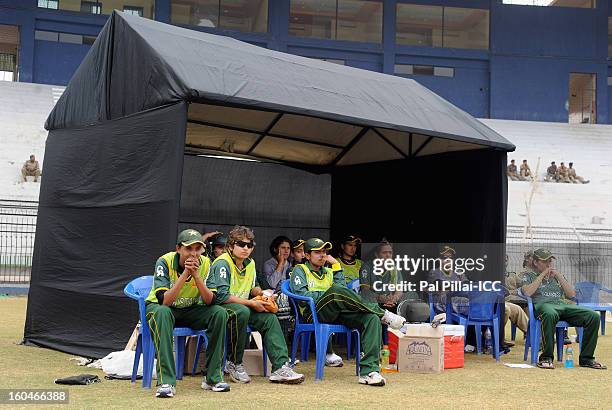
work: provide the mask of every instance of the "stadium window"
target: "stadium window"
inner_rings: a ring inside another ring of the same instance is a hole
[[[396,9],[397,16],[396,23],[396,42],[403,45],[452,48],[477,49],[489,49],[489,10],[477,9],[419,5],[399,3]]]
[[[398,64],[395,64],[394,69],[394,74],[405,75],[422,75],[431,76],[450,77],[454,77],[454,68],[450,67],[435,66],[429,65]]]
[[[35,33],[35,40],[58,42],[59,40],[59,33],[55,32],[36,30]]]
[[[101,3],[97,2],[89,1],[81,1],[81,4],[80,11],[85,13],[94,14],[101,14]]]
[[[57,10],[59,5],[59,1],[57,0],[38,0],[38,7],[41,8],[52,9]]]
[[[173,24],[186,25],[233,30],[245,32],[267,32],[268,28],[268,0],[171,0],[171,21]]]
[[[397,3],[396,43],[406,45],[432,47],[442,47],[443,15],[443,8],[439,6],[427,6]]]
[[[15,81],[16,71],[17,71],[16,62],[16,55],[11,53],[0,53],[0,81]]]
[[[144,11],[142,7],[128,6],[127,5],[123,7],[123,12],[126,12],[124,13],[134,15],[136,16],[143,17],[144,13]]]
[[[503,0],[502,3],[512,5],[538,6],[543,7],[558,7],[581,8],[596,8],[596,0]]]
[[[289,32],[292,36],[312,38],[378,43],[382,43],[383,5],[381,1],[359,0],[290,0],[290,11]]]

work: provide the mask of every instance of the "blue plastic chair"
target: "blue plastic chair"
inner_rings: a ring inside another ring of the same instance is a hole
[[[347,341],[347,349],[349,360],[351,349],[351,341],[353,333],[356,337],[356,346],[360,346],[360,335],[358,329],[350,329],[343,325],[335,324],[330,324],[319,322],[316,311],[314,302],[312,298],[298,295],[291,292],[289,286],[289,280],[284,280],[281,286],[281,292],[287,295],[295,313],[295,327],[293,339],[291,358],[293,364],[297,355],[298,340],[301,336],[302,349],[301,350],[301,361],[308,361],[310,334],[314,332],[315,336],[316,352],[316,363],[315,380],[323,380],[326,353],[329,337],[333,334],[345,334]],[[313,323],[302,323],[297,301],[307,302],[312,312]],[[356,354],[356,375],[359,375],[360,359],[360,354]]]
[[[468,326],[475,325],[476,342],[477,354],[482,353],[482,327],[487,326],[492,328],[493,347],[493,355],[498,362],[500,359],[500,310],[504,305],[502,301],[501,294],[497,292],[468,292],[469,303],[467,316],[456,313],[453,315],[459,319],[459,324],[465,326],[465,333],[464,342],[467,341],[467,334]],[[447,313],[449,306],[452,310],[452,305],[447,302]],[[448,312],[447,314],[447,322],[448,320]]]
[[[142,388],[151,388],[153,367],[155,353],[155,349],[148,323],[145,316],[146,312],[145,300],[149,293],[153,284],[153,276],[142,276],[133,280],[126,285],[124,289],[124,294],[138,302],[140,321],[139,334],[137,342],[132,374],[131,381],[135,384],[141,353],[143,357],[143,371]],[[185,327],[175,327],[173,332],[176,355],[175,365],[176,367],[176,376],[177,380],[181,380],[183,376],[186,338],[190,336],[201,336],[207,341],[205,330],[195,330]]]
[[[524,362],[528,357],[530,347],[531,349],[531,364],[535,364],[537,361],[541,338],[541,321],[536,318],[532,299],[521,292],[518,294],[528,300],[529,320],[528,331],[525,340]],[[571,326],[565,321],[559,321],[556,325],[556,336],[557,360],[561,362],[563,355],[564,330]],[[582,327],[576,327],[579,337],[579,352],[580,350],[580,342],[582,341],[583,329]]]
[[[600,312],[601,322],[601,331],[602,337],[605,333],[606,315],[607,311],[612,311],[612,304],[609,303],[605,304],[600,302],[600,292],[603,291],[608,293],[612,293],[612,290],[604,287],[601,284],[593,282],[586,281],[584,282],[575,283],[576,297],[578,305],[586,307],[594,310]]]

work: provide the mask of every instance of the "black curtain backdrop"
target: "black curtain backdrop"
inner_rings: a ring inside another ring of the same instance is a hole
[[[48,135],[44,165],[46,182],[41,186],[36,239],[24,337],[25,342],[85,356],[100,357],[124,347],[137,321],[137,304],[123,295],[122,289],[133,278],[151,273],[156,258],[169,249],[175,240],[178,217],[187,105],[182,102],[117,120],[77,129],[52,130]]]
[[[331,202],[331,175],[320,175],[278,164],[231,160],[190,155],[185,156],[182,187],[179,230],[190,227],[204,232],[217,231],[228,233],[236,224],[249,226],[254,230],[256,246],[253,255],[256,261],[258,271],[263,269],[263,264],[270,256],[268,249],[273,238],[282,234],[293,240],[300,238],[306,239],[315,236],[329,239],[329,233]]]

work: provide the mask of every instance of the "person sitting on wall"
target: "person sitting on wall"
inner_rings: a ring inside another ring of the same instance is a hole
[[[206,366],[201,388],[218,392],[230,391],[229,385],[223,381],[221,366],[225,341],[225,335],[228,318],[227,312],[219,306],[214,305],[214,293],[204,284],[209,271],[210,261],[203,253],[204,245],[201,233],[192,229],[186,229],[179,234],[175,251],[164,254],[157,260],[154,271],[153,286],[146,300],[146,317],[155,346],[157,358],[157,384],[156,397],[173,397],[176,392],[176,383],[175,364],[173,352],[173,330],[175,326],[183,326],[199,330],[206,329],[208,340],[206,351]]]
[[[358,246],[363,242],[360,238],[354,235],[347,235],[342,241],[340,245],[339,260],[347,285],[354,280],[359,280],[361,268],[363,264],[361,260],[356,258]]]
[[[225,252],[214,261],[207,280],[207,284],[215,295],[214,303],[223,307],[229,313],[228,324],[228,346],[226,370],[231,380],[238,383],[249,383],[251,379],[243,365],[243,357],[248,335],[246,331],[248,325],[251,329],[260,333],[272,364],[272,372],[268,381],[275,383],[296,384],[304,382],[304,375],[295,372],[289,364],[287,345],[277,315],[268,311],[270,303],[256,297],[265,295],[257,283],[255,265],[255,261],[250,257],[255,245],[253,230],[244,226],[235,226],[229,233]]]
[[[564,162],[561,162],[558,171],[558,182],[566,183],[570,183],[568,168],[565,166]]]
[[[377,304],[365,302],[356,292],[347,288],[341,266],[337,260],[327,253],[332,247],[331,242],[325,242],[319,238],[310,238],[305,243],[305,263],[296,265],[292,271],[290,279],[290,288],[293,293],[312,298],[315,303],[316,312],[320,321],[327,323],[335,323],[342,324],[350,328],[356,328],[360,331],[361,339],[361,351],[363,355],[361,362],[358,381],[362,384],[374,386],[384,386],[386,381],[380,374],[379,354],[381,346],[382,322],[395,329],[400,329],[405,322],[404,318],[387,310],[381,309]],[[312,314],[307,305],[301,304],[300,308],[305,321],[312,321]],[[331,264],[331,268],[325,267],[326,262]]]
[[[557,167],[555,163],[555,161],[552,161],[550,166],[547,169],[547,174],[545,178],[545,181],[550,182],[558,182],[558,176]]]
[[[533,176],[530,168],[528,164],[526,159],[524,159],[523,162],[520,167],[520,177],[525,181],[529,181],[533,180]]]
[[[272,289],[276,292],[280,291],[280,285],[282,281],[289,278],[289,274],[291,269],[291,265],[289,261],[291,250],[291,240],[285,236],[276,236],[270,245],[269,249],[272,257],[265,262],[264,261],[262,282],[265,282],[267,288]]]
[[[27,176],[34,176],[34,182],[38,182],[38,179],[41,175],[40,167],[39,166],[39,162],[35,158],[35,154],[31,154],[29,160],[25,162],[21,170],[22,178],[23,178],[23,182],[27,182]]]
[[[507,177],[514,181],[521,181],[523,180],[518,173],[517,167],[513,158],[510,163],[507,167]]]
[[[584,329],[581,345],[579,360],[579,366],[597,369],[606,369],[605,365],[595,361],[594,354],[596,348],[600,323],[600,318],[598,313],[590,309],[577,305],[564,303],[563,297],[572,298],[576,295],[575,289],[560,272],[553,268],[554,255],[548,249],[540,248],[533,251],[533,270],[526,272],[523,283],[522,292],[533,299],[535,314],[541,321],[542,337],[542,351],[537,366],[544,369],[554,369],[553,356],[556,325],[559,320],[568,322],[570,326],[578,326]]]
[[[573,168],[573,162],[569,162],[568,174],[568,178],[570,182],[575,183],[579,183],[586,184],[590,182],[589,180],[585,180],[580,175],[579,177],[576,173],[575,168]]]

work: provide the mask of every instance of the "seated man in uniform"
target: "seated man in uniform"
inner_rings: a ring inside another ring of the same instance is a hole
[[[159,258],[156,263],[152,289],[146,300],[146,317],[156,349],[157,361],[157,386],[156,397],[173,397],[176,391],[176,383],[175,364],[173,352],[173,330],[175,326],[188,327],[199,330],[206,329],[209,343],[206,348],[206,363],[205,376],[201,385],[203,389],[218,392],[230,391],[229,385],[223,382],[221,367],[228,314],[223,308],[213,305],[214,295],[204,282],[208,273],[210,265],[209,259],[202,255],[205,246],[201,235],[197,230],[187,229],[179,234],[175,251],[167,253]]]
[[[248,335],[246,331],[248,325],[252,330],[260,332],[272,365],[272,373],[268,379],[272,382],[277,383],[296,384],[304,381],[304,376],[293,371],[289,364],[288,351],[286,343],[280,324],[276,315],[267,311],[266,302],[254,298],[263,294],[262,290],[257,284],[256,277],[255,262],[250,256],[255,245],[253,230],[243,226],[236,226],[230,231],[225,252],[213,262],[208,278],[207,284],[215,295],[214,303],[221,305],[229,313],[228,324],[228,353],[226,371],[232,381],[239,383],[249,383],[251,379],[243,365],[243,357]]]
[[[305,252],[306,262],[295,266],[291,274],[290,283],[291,290],[296,294],[312,298],[315,303],[316,312],[320,321],[327,323],[335,323],[342,324],[350,328],[357,328],[361,335],[361,351],[364,355],[361,361],[359,383],[374,386],[384,386],[386,381],[380,374],[379,356],[381,345],[382,322],[395,329],[399,329],[405,322],[404,318],[389,311],[381,309],[377,304],[364,302],[358,294],[347,288],[342,270],[337,260],[327,254],[333,245],[318,238],[311,238],[305,242]],[[302,305],[302,314],[306,322],[312,320],[312,314],[306,305]],[[326,263],[331,264],[331,268],[324,267]]]
[[[558,177],[557,172],[557,167],[555,163],[555,161],[552,161],[550,166],[547,169],[547,174],[545,178],[545,181],[550,182],[557,182]]]
[[[514,158],[507,167],[507,175],[510,179],[514,181],[518,181],[522,180],[518,174],[517,166],[516,166]]]
[[[523,180],[528,181],[533,180],[533,176],[531,172],[531,170],[528,164],[526,158],[521,165],[520,168],[520,174],[521,180]]]
[[[378,303],[379,307],[401,315],[409,322],[422,322],[429,321],[429,304],[422,301],[417,293],[408,291],[404,292],[397,290],[393,291],[382,288],[389,285],[401,283],[403,279],[401,273],[394,269],[385,271],[381,273],[377,273],[374,268],[374,261],[368,261],[364,266],[361,273],[360,284],[361,295],[365,301]],[[380,261],[389,260],[393,260],[394,256],[393,245],[384,238],[375,248],[374,252],[375,258]],[[383,265],[377,264],[381,270]]]
[[[41,174],[39,163],[35,158],[35,155],[31,154],[29,160],[25,162],[23,166],[21,171],[23,180],[23,182],[27,182],[27,176],[34,176],[34,182],[37,182]]]
[[[558,170],[558,182],[569,183],[570,183],[568,169],[562,161]]]
[[[569,162],[568,175],[568,179],[573,183],[579,183],[586,184],[590,182],[589,180],[586,180],[582,177],[577,175],[575,169],[574,167],[573,169],[573,162]]]
[[[348,235],[343,240],[340,246],[339,261],[347,284],[355,280],[359,280],[361,268],[363,264],[362,260],[356,259],[357,247],[363,242],[360,238],[354,235]]]
[[[565,303],[562,299],[563,295],[569,298],[575,297],[576,292],[573,286],[564,278],[562,274],[553,268],[552,262],[555,258],[549,250],[541,248],[533,252],[533,269],[525,274],[522,292],[533,299],[535,314],[541,321],[542,335],[542,353],[536,366],[546,369],[554,369],[553,359],[554,339],[558,320],[567,321],[572,326],[579,326],[584,328],[579,359],[579,366],[597,369],[607,369],[604,365],[595,361],[594,354],[597,342],[600,320],[599,314],[593,310],[580,306]]]

